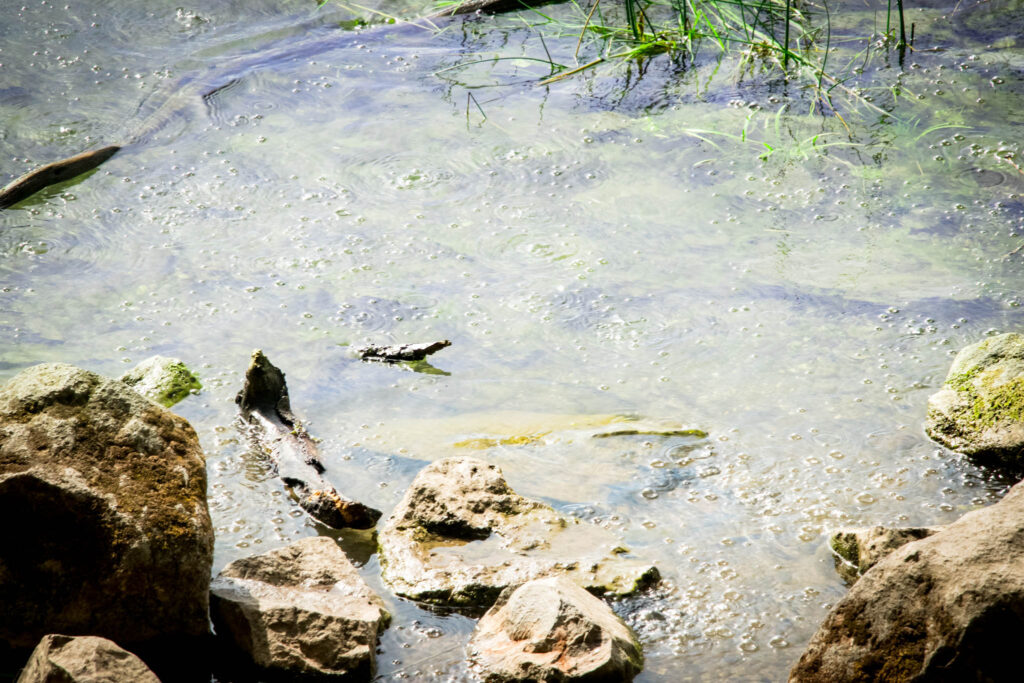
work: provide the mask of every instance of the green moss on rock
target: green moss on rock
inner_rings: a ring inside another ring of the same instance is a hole
[[[1020,453],[1024,452],[1024,336],[1010,333],[990,338],[964,349],[957,355],[941,390],[929,399],[926,431],[933,438],[951,448],[976,458],[1019,467],[1023,464]]]

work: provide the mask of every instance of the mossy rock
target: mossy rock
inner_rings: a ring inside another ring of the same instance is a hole
[[[1017,470],[1024,469],[1024,335],[1009,333],[989,338],[965,348],[956,356],[942,389],[929,398],[926,431],[933,439],[982,463],[1002,465]]]
[[[142,362],[133,369],[121,377],[121,381],[133,388],[137,392],[169,408],[193,393],[198,393],[202,386],[197,376],[179,359],[160,356],[154,356]]]

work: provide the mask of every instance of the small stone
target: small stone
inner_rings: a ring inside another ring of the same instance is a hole
[[[44,637],[36,647],[16,683],[160,683],[156,675],[136,656],[107,639],[94,636],[72,636],[51,634]]]
[[[168,408],[179,402],[190,394],[198,392],[202,387],[199,380],[181,360],[157,355],[145,360],[121,377],[121,381],[131,387],[136,391]]]
[[[514,681],[631,681],[643,667],[642,649],[634,634],[605,603],[565,577],[553,577],[528,582],[518,587],[505,589],[491,608],[480,620],[469,645],[470,656],[487,683],[506,683]]]
[[[391,619],[381,599],[366,584],[336,542],[327,537],[311,537],[269,553],[244,558],[231,563],[216,577],[211,586],[211,612],[218,637],[226,638],[261,668],[291,675],[351,676],[369,680],[375,671],[375,650],[378,637]]]
[[[927,537],[937,532],[941,527],[906,527],[894,528],[875,526],[876,527],[838,529],[830,538],[830,546],[835,554],[835,563],[837,571],[847,583],[851,584],[883,558],[898,548],[908,543]]]

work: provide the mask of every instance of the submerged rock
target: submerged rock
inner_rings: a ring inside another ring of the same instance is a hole
[[[460,457],[441,460],[427,466],[419,473],[379,535],[380,555],[384,580],[396,593],[413,599],[445,605],[488,607],[504,588],[547,576],[564,575],[594,593],[617,595],[629,594],[659,578],[654,566],[621,556],[628,551],[618,546],[616,538],[606,530],[557,514],[551,507],[518,495],[507,485],[498,467],[473,458]]]
[[[926,431],[931,437],[950,448],[959,451],[980,461],[999,463],[1017,469],[1024,468],[1024,336],[1010,333],[989,338],[961,350],[954,360],[941,390],[929,398]]]
[[[644,667],[641,646],[629,627],[604,603],[565,577],[552,577],[528,582],[520,586],[505,589],[488,612],[480,619],[469,646],[471,660],[480,668],[486,683],[504,683],[514,681],[630,681]]]
[[[180,359],[157,356],[146,359],[119,379],[139,393],[169,408],[182,400],[190,394],[198,392],[202,387],[199,380]]]
[[[45,364],[25,370],[0,389],[0,517],[5,520],[0,551],[0,638],[15,647],[32,647],[48,632],[100,634],[126,646],[162,639],[203,636],[208,633],[208,592],[213,549],[213,532],[207,507],[205,462],[196,434],[187,422],[118,382],[66,364]]]
[[[876,526],[872,527],[841,529],[833,533],[830,539],[830,546],[835,554],[836,569],[846,582],[851,584],[879,561],[898,548],[906,544],[929,536],[937,532],[942,527],[903,527],[895,528]]]
[[[38,644],[16,683],[160,683],[158,678],[139,658],[107,639],[94,636],[47,635]]]
[[[903,545],[875,564],[832,609],[791,673],[790,681],[906,681],[1015,680],[1020,665],[1017,651],[1024,621],[1024,485],[1018,484],[997,504],[970,513],[928,537]]]
[[[244,558],[230,563],[211,584],[211,611],[217,634],[229,640],[259,667],[281,673],[330,676],[350,675],[368,680],[375,671],[375,651],[378,635],[385,629],[390,618],[381,600],[366,584],[336,542],[327,537],[313,537],[265,554]]]

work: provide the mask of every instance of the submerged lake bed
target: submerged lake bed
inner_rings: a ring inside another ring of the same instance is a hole
[[[1012,482],[934,443],[923,432],[925,408],[958,350],[984,337],[1021,329],[1024,199],[1021,140],[1024,46],[1012,30],[1021,2],[914,7],[915,50],[861,42],[884,23],[885,6],[833,6],[830,60],[844,76],[841,87],[750,65],[707,45],[686,61],[669,54],[604,64],[544,86],[553,63],[574,64],[576,6],[455,21],[440,31],[399,23],[356,27],[370,12],[304,0],[210,1],[191,7],[158,0],[127,6],[92,0],[71,6],[28,2],[0,26],[0,156],[4,180],[87,147],[134,140],[98,170],[0,212],[0,381],[35,363],[61,361],[116,377],[154,353],[180,358],[202,378],[203,390],[173,408],[194,426],[206,453],[216,566],[319,533],[337,537],[395,617],[379,643],[378,680],[471,679],[463,653],[474,619],[430,611],[391,595],[380,582],[375,540],[370,532],[329,532],[306,517],[241,431],[235,402],[251,350],[259,347],[286,373],[293,406],[314,436],[337,489],[388,514],[422,466],[440,457],[465,453],[499,465],[515,491],[618,533],[633,554],[656,563],[664,580],[658,589],[614,605],[644,643],[646,664],[637,681],[784,679],[827,611],[845,592],[826,540],[840,525],[941,525],[998,500]],[[362,363],[352,346],[452,340],[425,368]],[[706,433],[622,433],[594,440],[592,429],[621,422],[659,423]],[[417,16],[409,3],[375,5],[382,13]]]

